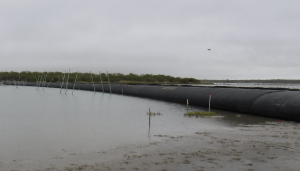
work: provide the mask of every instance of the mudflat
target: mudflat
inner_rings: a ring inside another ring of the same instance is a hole
[[[176,137],[169,137],[166,135],[157,135],[165,138],[162,142],[149,144],[144,146],[128,147],[128,151],[125,152],[122,158],[102,163],[92,168],[86,168],[86,170],[100,169],[107,170],[170,170],[193,170],[198,171],[203,170],[268,170],[272,171],[277,170],[299,170],[300,166],[299,159],[300,161],[300,124],[295,122],[275,122],[259,125],[240,125],[231,130],[215,130],[208,132],[197,132],[193,135]]]
[[[160,170],[164,171],[183,170],[207,171],[214,170],[245,170],[249,171],[256,170],[268,170],[272,171],[277,170],[299,170],[300,166],[300,124],[296,122],[273,122],[264,124],[252,125],[238,125],[230,129],[223,130],[219,129],[201,132],[201,130],[190,135],[174,137],[167,135],[149,135],[149,139],[151,136],[160,137],[162,141],[147,143],[140,143],[122,146],[106,151],[99,151],[89,155],[79,155],[73,154],[72,158],[61,158],[53,159],[52,164],[47,167],[41,163],[36,164],[12,162],[6,169],[13,168],[16,170],[75,170],[89,171],[100,170]]]

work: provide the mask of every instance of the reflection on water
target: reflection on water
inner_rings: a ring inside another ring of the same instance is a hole
[[[9,161],[17,159],[28,160],[46,159],[50,157],[64,155],[65,151],[76,153],[99,150],[103,150],[126,144],[132,144],[138,142],[159,141],[160,139],[152,135],[169,135],[173,136],[193,134],[196,132],[214,129],[233,129],[235,125],[243,123],[248,124],[256,124],[261,122],[272,121],[273,119],[254,116],[211,109],[212,111],[224,117],[215,118],[195,117],[183,117],[187,109],[185,104],[180,104],[128,96],[98,93],[76,90],[72,96],[71,92],[59,94],[60,89],[45,88],[44,91],[38,91],[31,87],[21,87],[7,86],[0,88],[1,97],[0,102],[0,132],[1,142],[0,147],[1,151],[0,156],[1,161]],[[196,106],[189,106],[189,111],[206,111],[209,109]],[[149,109],[153,112],[161,112],[163,115],[149,117],[147,113]]]

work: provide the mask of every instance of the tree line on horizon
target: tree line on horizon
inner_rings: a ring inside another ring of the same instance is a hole
[[[174,77],[167,75],[163,75],[143,74],[139,75],[131,73],[126,75],[127,74],[115,73],[101,73],[101,77],[103,82],[108,82],[108,78],[111,83],[124,83],[129,82],[127,83],[133,82],[140,83],[138,82],[153,83],[165,83],[163,82],[172,83],[179,83],[183,84],[192,83],[200,83],[203,81],[193,78],[188,78]],[[19,81],[36,82],[38,78],[42,78],[48,82],[52,81],[53,82],[61,82],[63,77],[68,78],[69,73],[69,82],[75,82],[75,77],[76,79],[77,72],[68,73],[58,72],[32,72],[28,71],[16,72],[12,71],[10,72],[0,72],[0,80],[5,81],[9,80],[10,81],[14,80]],[[77,77],[76,82],[92,82],[92,78],[94,83],[101,82],[99,74],[89,73],[78,73]]]

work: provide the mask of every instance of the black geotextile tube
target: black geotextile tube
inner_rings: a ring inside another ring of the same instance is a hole
[[[188,100],[190,105],[195,105],[204,107],[208,107],[208,102],[210,93],[212,94],[211,103],[211,108],[244,113],[256,115],[276,118],[285,120],[300,121],[300,91],[277,90],[259,89],[228,88],[204,87],[194,87],[172,86],[137,85],[111,84],[111,90],[113,94],[120,94],[129,95],[148,98],[156,99],[184,104],[186,104],[188,98]],[[75,89],[94,91],[93,84],[84,84],[76,83]],[[46,83],[45,86],[57,88],[61,88],[60,83]],[[108,84],[103,84],[104,93],[110,93],[110,88]],[[102,92],[102,88],[101,84],[95,84],[95,91]],[[26,86],[36,86],[38,83],[27,82]],[[69,90],[73,89],[73,83],[69,83],[68,86]],[[3,83],[14,85],[14,82],[5,82]]]

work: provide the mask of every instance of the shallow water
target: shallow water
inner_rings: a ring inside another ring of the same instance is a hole
[[[139,142],[145,142],[158,141],[161,140],[153,135],[163,135],[176,136],[193,134],[198,131],[203,131],[215,129],[231,129],[238,124],[255,124],[268,121],[274,121],[274,119],[254,116],[218,110],[212,110],[222,117],[217,118],[189,117],[185,117],[184,114],[187,110],[186,105],[136,97],[111,94],[104,94],[97,92],[75,90],[73,96],[71,91],[59,93],[59,89],[51,88],[39,89],[39,92],[33,87],[23,87],[7,86],[5,87],[0,87],[0,92],[1,96],[0,101],[0,135],[1,139],[0,148],[0,158],[1,162],[9,162],[13,160],[31,161],[42,160],[61,155],[65,152],[74,153],[84,153],[97,150],[99,151],[114,148],[126,144],[131,144]],[[153,112],[160,112],[163,116],[151,116],[151,127],[149,132],[149,117],[147,113],[149,109]],[[194,111],[199,110],[206,111],[209,109],[196,106],[189,106],[189,111]]]

